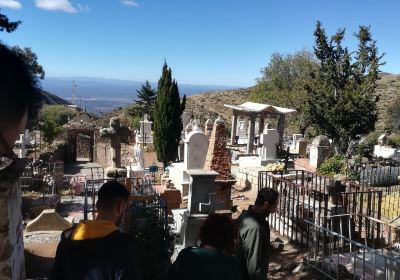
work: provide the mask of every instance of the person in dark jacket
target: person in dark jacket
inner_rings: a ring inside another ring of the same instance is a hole
[[[78,280],[83,279],[87,280],[92,279],[113,279],[117,280],[128,279],[134,280],[141,279],[137,259],[136,252],[133,239],[130,235],[120,232],[118,228],[128,204],[129,193],[124,186],[114,181],[111,181],[104,184],[99,190],[97,203],[98,217],[94,220],[82,221],[76,226],[66,230],[62,233],[61,240],[58,246],[52,275],[52,279],[70,279]]]
[[[201,243],[201,247],[187,247],[180,252],[176,260],[170,268],[168,272],[166,280],[219,280],[223,279],[236,280],[240,280],[240,275],[235,258],[232,256],[234,247],[234,241],[237,235],[237,231],[235,225],[230,217],[222,214],[210,214],[200,229],[200,234],[199,238]]]
[[[269,225],[266,219],[268,215],[275,212],[278,206],[279,200],[279,196],[278,192],[270,188],[264,188],[259,191],[254,205],[249,207],[249,209],[241,214],[238,219],[239,233],[239,239],[235,254],[238,261],[241,272],[241,280],[266,280],[268,271],[270,250],[270,232]]]

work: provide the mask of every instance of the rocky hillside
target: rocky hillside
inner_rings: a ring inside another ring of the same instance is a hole
[[[380,98],[377,105],[378,109],[378,121],[376,125],[376,130],[384,131],[385,127],[385,122],[390,121],[386,114],[386,110],[389,104],[396,98],[400,98],[400,75],[386,75],[388,74],[382,76],[378,83],[377,92],[379,94]]]
[[[195,118],[199,119],[203,123],[208,118],[215,118],[219,114],[227,121],[227,125],[230,126],[231,110],[224,107],[224,104],[240,104],[250,100],[248,99],[252,88],[245,88],[243,89],[236,89],[214,92],[208,92],[194,95],[187,98],[186,111],[192,112]],[[376,127],[377,130],[384,130],[385,125],[384,125],[387,118],[386,113],[386,109],[393,99],[400,96],[400,75],[384,74],[378,83],[377,92],[380,96],[380,99],[377,104],[379,117]],[[126,114],[125,108],[116,110],[105,115],[100,122],[103,125],[107,126],[110,117],[115,116],[119,116],[124,124],[129,125],[129,118]]]
[[[186,111],[192,112],[195,118],[196,118],[203,122],[208,118],[212,118],[214,119],[220,114],[226,122],[230,125],[231,111],[229,108],[224,107],[224,104],[229,104],[234,105],[241,104],[249,100],[249,95],[250,89],[233,89],[235,90],[230,90],[215,92],[209,92],[195,95],[188,97],[186,105]]]

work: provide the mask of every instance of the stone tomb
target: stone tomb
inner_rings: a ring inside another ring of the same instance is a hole
[[[214,171],[194,170],[190,170],[186,172],[190,177],[188,204],[187,211],[184,212],[183,217],[182,225],[180,233],[180,240],[185,247],[191,246],[195,246],[197,242],[199,231],[199,229],[209,214],[223,207],[223,203],[216,201],[216,196],[214,183],[218,173]]]
[[[310,150],[310,159],[309,164],[313,167],[317,168],[328,158],[332,155],[332,147],[330,142],[327,136],[321,135],[316,137],[315,137],[311,145]]]
[[[261,162],[261,166],[264,161],[272,160],[276,159],[276,147],[279,143],[279,135],[275,129],[265,129],[263,133],[260,137],[260,144],[262,145],[260,149],[260,155],[262,163]]]
[[[198,126],[194,126],[194,130],[188,133],[184,140],[184,161],[172,163],[169,169],[169,177],[171,181],[177,189],[181,191],[182,196],[187,196],[189,189],[189,177],[186,171],[191,170],[202,170],[205,162],[208,148],[209,141],[207,137],[204,133]]]
[[[149,120],[149,117],[146,113],[143,118],[144,119],[140,121],[139,131],[136,136],[136,144],[142,145],[153,144],[152,129],[152,123],[154,123]]]
[[[121,142],[127,143],[130,135],[129,128],[120,125],[120,121],[118,117],[114,117],[110,119],[110,127],[101,129],[100,134],[102,138],[111,138],[111,166],[107,170],[107,176],[115,178],[116,177],[126,177],[126,169],[121,167]]]

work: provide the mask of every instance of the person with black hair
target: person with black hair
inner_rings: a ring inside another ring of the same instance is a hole
[[[23,224],[21,212],[21,191],[19,183],[19,179],[22,174],[27,163],[26,159],[18,159],[12,149],[22,130],[25,128],[27,121],[32,119],[36,116],[41,104],[41,98],[36,80],[28,65],[16,54],[7,46],[0,42],[0,214],[0,225],[3,244],[9,244],[6,246],[0,246],[0,268],[0,279],[25,279],[23,235]]]
[[[234,242],[237,236],[237,231],[236,226],[229,216],[221,214],[210,214],[201,227],[199,237],[200,243],[200,247],[187,247],[180,252],[176,260],[170,268],[167,275],[166,280],[219,280],[223,279],[236,280],[240,280],[240,275],[236,261],[233,256]]]
[[[275,212],[277,209],[279,201],[279,194],[276,190],[269,188],[264,188],[259,191],[254,205],[250,206],[248,210],[243,212],[239,217],[237,222],[239,226],[239,240],[236,248],[235,255],[238,261],[241,272],[241,280],[263,280],[267,279],[268,268],[269,264],[270,246],[270,232],[269,225],[266,219],[270,214]]]
[[[98,199],[96,203],[98,214],[96,220],[91,220],[81,221],[78,225],[64,231],[61,236],[61,240],[57,249],[52,275],[52,279],[130,279],[134,280],[141,279],[133,237],[125,233],[120,232],[118,228],[121,222],[128,204],[129,193],[123,185],[114,181],[110,181],[102,185],[98,193]]]

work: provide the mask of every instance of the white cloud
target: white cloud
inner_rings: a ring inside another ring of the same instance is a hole
[[[0,7],[8,8],[13,9],[21,9],[22,7],[21,3],[19,1],[15,0],[0,0]]]
[[[78,4],[76,6],[78,10],[78,11],[83,12],[89,12],[90,10],[90,9],[88,5]]]
[[[120,0],[120,2],[124,5],[132,7],[137,7],[140,5],[134,0]]]
[[[73,6],[69,0],[35,0],[36,5],[37,7],[45,10],[56,11],[62,11],[64,12],[75,13],[79,11]]]

